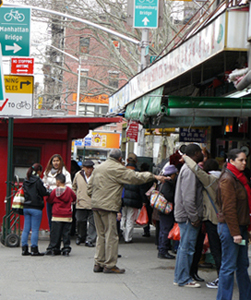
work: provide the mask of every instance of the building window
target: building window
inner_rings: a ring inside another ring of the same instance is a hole
[[[108,106],[90,105],[83,105],[81,104],[79,109],[79,113],[80,111],[81,115],[83,115],[91,117],[103,117],[107,114],[108,110]]]
[[[85,38],[87,37],[80,37],[80,53],[83,54],[88,54],[89,52],[90,39],[89,37]]]
[[[85,89],[87,87],[88,83],[88,78],[87,80],[88,74],[88,70],[81,69],[81,74],[80,83],[80,87],[81,89]]]
[[[114,88],[118,88],[119,84],[118,85],[119,72],[113,71],[109,71],[109,86],[113,87]]]
[[[28,147],[14,146],[13,149],[13,166],[14,172],[13,174],[18,176],[19,180],[22,182],[26,176],[27,171],[29,167],[33,165],[35,163],[40,163],[40,151],[41,149],[37,147]]]

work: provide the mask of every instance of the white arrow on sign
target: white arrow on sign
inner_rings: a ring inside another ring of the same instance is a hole
[[[147,23],[150,22],[148,18],[146,17],[141,21],[143,22],[146,27],[147,25]]]
[[[15,43],[14,42],[13,46],[7,45],[5,46],[5,50],[8,51],[12,51],[13,49],[13,53],[15,53],[22,49],[20,46]]]

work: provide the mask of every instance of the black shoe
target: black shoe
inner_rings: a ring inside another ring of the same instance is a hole
[[[62,254],[64,256],[69,256],[69,253],[71,252],[67,251],[63,251]]]
[[[45,250],[47,251],[43,254],[46,255],[53,255],[53,251],[51,250]]]
[[[38,251],[38,247],[36,246],[32,247],[31,248],[31,256],[43,256],[44,254],[45,253],[41,253]]]
[[[96,273],[103,272],[103,270],[104,268],[99,265],[94,265],[93,273],[94,272]]]
[[[86,247],[95,247],[95,245],[91,242],[86,241],[85,244]]]
[[[150,237],[150,232],[146,232],[141,236],[144,237]]]
[[[198,282],[204,282],[204,279],[201,278],[197,275],[199,274],[193,274],[191,275],[194,280]]]
[[[76,240],[76,245],[80,245],[81,244],[81,240],[82,239],[78,238]]]
[[[24,246],[22,246],[22,256],[27,256],[32,254],[28,251],[28,245]]]
[[[175,256],[172,255],[167,252],[168,253],[164,254],[158,253],[158,258],[163,259],[175,259]]]

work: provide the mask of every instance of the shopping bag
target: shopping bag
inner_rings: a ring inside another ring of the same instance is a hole
[[[173,228],[170,231],[168,237],[168,239],[176,240],[180,240],[180,230],[178,224],[179,223],[174,223],[174,224]]]
[[[24,194],[23,188],[21,187],[16,193],[13,199],[12,207],[12,211],[15,213],[22,215],[23,215],[23,208],[25,199]]]
[[[149,220],[146,207],[144,206],[143,206],[136,221],[137,224],[140,225],[147,225],[149,221]]]

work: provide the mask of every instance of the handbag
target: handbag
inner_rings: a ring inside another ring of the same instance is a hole
[[[13,212],[18,214],[23,215],[23,211],[24,203],[25,200],[23,188],[21,187],[16,193],[13,199],[12,208],[12,210]]]
[[[147,225],[149,221],[149,220],[146,207],[144,206],[143,206],[136,221],[137,224],[142,225]]]
[[[153,190],[150,197],[150,203],[151,207],[155,208],[162,213],[167,214],[169,214],[173,209],[173,203],[167,201],[164,196],[162,193],[161,195],[161,190],[163,185],[162,183],[160,190],[160,191],[156,190]]]

